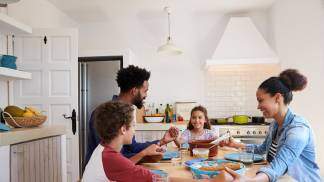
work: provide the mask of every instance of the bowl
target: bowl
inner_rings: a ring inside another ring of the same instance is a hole
[[[217,155],[218,151],[218,145],[215,145],[213,148],[212,146],[215,144],[211,144],[209,143],[213,141],[214,140],[194,140],[190,142],[189,141],[189,145],[190,155],[193,156],[193,149],[196,148],[204,148],[209,149],[209,153],[208,157],[213,157]],[[210,148],[211,146],[212,148]]]
[[[218,175],[219,175],[221,171],[224,167],[223,166],[229,167],[237,173],[241,175],[244,174],[245,170],[245,166],[241,163],[233,162],[221,159],[214,159],[216,160],[206,161],[196,162],[189,166],[193,174],[193,177],[196,179],[209,179],[213,178]],[[232,167],[236,166],[235,167],[235,168]],[[204,168],[206,169],[201,169]],[[218,167],[218,171],[217,169]]]
[[[209,154],[209,149],[207,148],[193,148],[192,153],[193,153],[193,157],[196,158],[208,158]]]
[[[150,123],[158,123],[163,121],[164,120],[164,116],[143,116],[145,122]]]
[[[151,156],[146,156],[141,159],[140,163],[156,163],[162,160],[163,159],[163,155],[149,155]]]

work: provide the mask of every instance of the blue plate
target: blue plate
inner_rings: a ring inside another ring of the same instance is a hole
[[[226,154],[224,157],[225,159],[238,162],[242,162],[240,161],[240,157],[241,153],[232,153],[230,154]],[[253,159],[254,158],[253,162],[260,162],[264,160],[263,156],[258,154],[254,154],[254,155]]]
[[[193,174],[193,177],[196,179],[206,179],[212,178],[220,174],[220,171],[210,171],[200,170],[201,167],[206,166],[216,166],[221,164],[224,163],[230,162],[231,161],[220,159],[216,159],[211,161],[210,160],[206,160],[201,162],[196,162],[191,165],[190,164],[190,168]],[[245,168],[244,164],[240,163],[240,169],[234,171],[241,175],[245,172]]]
[[[166,151],[163,155],[162,161],[163,160],[171,160],[173,158],[179,158],[180,154],[179,156],[179,151]]]
[[[160,170],[152,170],[154,169],[150,170],[152,173],[160,176],[166,176],[169,174],[165,172],[166,171]]]

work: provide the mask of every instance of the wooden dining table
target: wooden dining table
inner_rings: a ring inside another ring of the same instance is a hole
[[[172,161],[168,160],[170,161],[162,161],[155,163],[142,163],[141,165],[145,167],[145,168],[152,169],[162,170],[168,173],[168,176],[171,177],[187,179],[193,179],[193,176],[189,168],[182,164],[183,165],[175,165]],[[245,173],[243,175],[249,176],[251,177],[256,175],[256,173],[260,167],[262,167],[266,165],[266,161],[262,163],[253,164],[249,165],[246,165]],[[213,157],[213,159],[224,159],[224,155],[232,153],[236,153],[239,152],[235,149],[227,147],[219,147],[218,151],[217,156]],[[194,159],[191,155],[190,157],[190,152],[188,151],[184,153],[182,161],[186,161]],[[177,150],[176,148],[172,147],[173,148],[168,148],[168,150]]]

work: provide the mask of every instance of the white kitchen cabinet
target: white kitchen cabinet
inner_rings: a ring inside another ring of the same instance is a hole
[[[66,145],[66,127],[63,125],[53,125],[51,126],[41,126],[33,128],[16,128],[6,132],[0,132],[0,182],[61,182],[67,182],[66,153],[67,150]]]
[[[62,167],[61,160],[61,143],[60,136],[55,136],[46,138],[18,144],[11,145],[10,150],[10,170],[11,182],[18,182],[22,181],[27,182],[44,182],[42,181],[51,182],[58,182],[62,181],[62,177],[61,173]]]

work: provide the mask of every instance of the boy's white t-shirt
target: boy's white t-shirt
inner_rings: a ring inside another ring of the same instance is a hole
[[[92,154],[90,159],[87,165],[86,165],[84,173],[83,172],[82,182],[109,182],[109,180],[106,176],[105,172],[104,171],[102,160],[102,153],[104,149],[104,147],[103,146],[99,144],[96,148]]]

